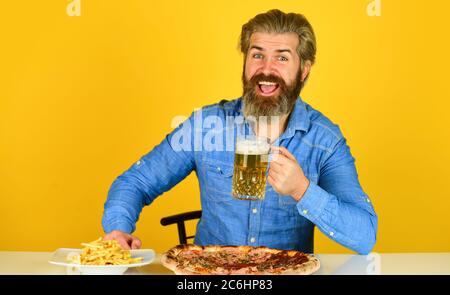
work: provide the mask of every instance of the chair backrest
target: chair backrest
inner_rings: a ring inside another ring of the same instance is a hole
[[[194,234],[193,236],[186,236],[185,221],[190,220],[197,219],[201,218],[202,213],[201,209],[196,211],[192,211],[179,214],[166,217],[162,218],[160,222],[162,224],[161,225],[165,226],[176,223],[177,224],[179,239],[180,244],[187,244],[187,239],[195,238]]]

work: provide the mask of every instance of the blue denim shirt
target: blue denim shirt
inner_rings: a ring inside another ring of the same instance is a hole
[[[242,116],[242,99],[220,102],[195,112],[151,151],[136,162],[113,182],[105,204],[102,223],[105,231],[119,230],[129,233],[133,232],[142,208],[152,203],[155,198],[169,190],[192,172],[196,172],[200,186],[202,216],[197,225],[195,243],[201,245],[213,244],[224,245],[261,245],[282,249],[294,249],[309,253],[314,252],[314,226],[318,227],[328,237],[344,246],[362,254],[368,254],[376,243],[377,217],[369,198],[360,186],[353,158],[339,127],[299,98],[296,103],[284,133],[280,136],[278,144],[285,147],[294,155],[311,184],[299,202],[288,196],[280,195],[267,183],[265,200],[259,201],[246,201],[234,199],[231,194],[234,154],[233,148],[234,142],[228,138],[230,129],[236,129],[236,125],[227,123],[227,117]],[[204,119],[209,116],[216,119],[198,123],[199,116]],[[188,135],[183,138],[180,134]]]

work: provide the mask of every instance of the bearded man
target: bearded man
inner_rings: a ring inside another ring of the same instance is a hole
[[[326,236],[338,243],[361,254],[370,253],[376,241],[377,216],[369,198],[361,187],[350,150],[339,128],[320,112],[314,109],[299,96],[315,61],[316,49],[316,39],[311,25],[303,15],[272,10],[256,16],[242,27],[240,47],[244,56],[243,83],[243,94],[241,98],[207,106],[195,112],[150,152],[140,159],[114,181],[105,204],[102,224],[106,234],[104,239],[116,239],[124,248],[139,248],[142,242],[132,234],[143,207],[177,184],[193,171],[197,174],[200,187],[202,215],[197,225],[195,245],[240,245],[263,246],[280,249],[293,249],[308,253],[314,253],[314,229],[316,225]],[[244,117],[253,135],[267,135],[277,155],[269,164],[264,200],[246,201],[234,199],[231,194],[234,152],[220,146],[239,127],[227,123],[228,117]],[[202,141],[213,128],[215,136],[214,149]],[[182,147],[177,145],[180,133],[189,135],[183,139]],[[209,120],[209,124],[200,124],[200,131],[196,119]],[[258,124],[260,118],[270,118],[264,123]]]

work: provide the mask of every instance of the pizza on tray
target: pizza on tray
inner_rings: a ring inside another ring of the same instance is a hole
[[[252,274],[259,275],[285,274],[300,275],[307,275],[317,271],[320,267],[320,262],[315,256],[292,250],[279,250],[266,247],[238,246],[219,246],[215,245],[207,246],[200,246],[189,244],[176,246],[164,253],[161,258],[161,262],[164,266],[178,274],[183,275],[204,275],[208,274],[219,275],[228,275],[232,274],[243,275],[248,275]]]

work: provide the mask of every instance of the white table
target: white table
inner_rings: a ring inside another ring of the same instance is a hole
[[[373,254],[366,256],[342,254],[318,254],[321,264],[321,269],[315,274],[334,274],[338,275],[343,274],[359,274],[363,275],[368,274],[443,274],[450,275],[450,253],[392,253],[390,254]],[[47,261],[52,257],[52,252],[9,252],[5,251],[0,253],[0,275],[23,275],[27,274],[46,275],[64,275],[69,273],[65,267],[52,265]],[[127,270],[126,274],[163,275],[172,273],[160,264],[160,255],[158,255],[152,264],[138,268],[134,268]]]

